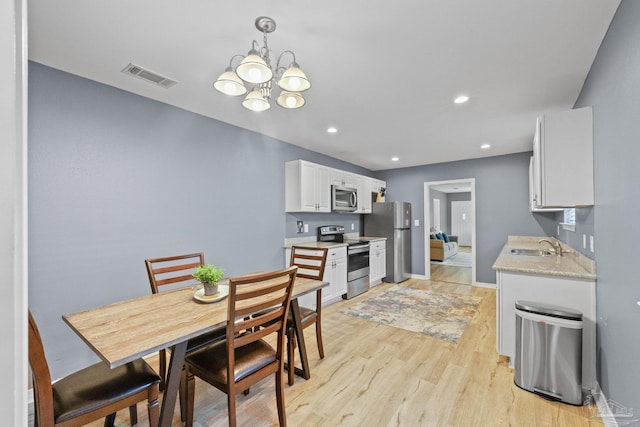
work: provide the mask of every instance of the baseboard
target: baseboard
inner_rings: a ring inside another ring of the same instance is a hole
[[[474,285],[475,286],[479,287],[492,289],[496,289],[496,284],[494,283],[478,282],[476,281]]]
[[[424,275],[415,274],[411,274],[408,276],[412,279],[426,280],[426,276]]]
[[[596,392],[590,396],[588,396],[585,403],[594,403],[597,407],[597,414],[593,414],[594,417],[599,416],[602,422],[605,427],[616,427],[623,426],[637,422],[639,420],[633,417],[633,408],[628,408],[617,402],[606,398],[605,394],[601,389],[599,383],[596,382]]]

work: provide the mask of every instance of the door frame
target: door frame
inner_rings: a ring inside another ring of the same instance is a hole
[[[471,253],[472,259],[472,266],[471,285],[476,287],[476,203],[475,178],[460,179],[437,181],[424,182],[424,231],[425,277],[428,281],[431,277],[430,264],[430,244],[429,240],[431,217],[430,213],[431,203],[431,187],[438,185],[449,184],[466,184],[470,185],[472,217],[473,221],[471,225],[471,229],[472,249]]]

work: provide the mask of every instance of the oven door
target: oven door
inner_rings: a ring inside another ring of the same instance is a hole
[[[347,281],[349,282],[369,275],[369,258],[370,252],[368,243],[364,245],[352,246],[347,247]]]

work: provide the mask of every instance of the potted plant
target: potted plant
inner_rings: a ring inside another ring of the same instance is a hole
[[[218,293],[218,281],[223,277],[224,271],[220,268],[210,264],[204,264],[206,265],[199,266],[193,274],[193,277],[204,285],[204,296],[212,296]]]

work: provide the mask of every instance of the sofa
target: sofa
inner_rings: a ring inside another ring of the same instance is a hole
[[[432,233],[430,241],[430,259],[434,261],[443,261],[457,254],[459,249],[458,244],[458,236],[447,236],[446,241],[444,237],[447,234],[441,233]]]

